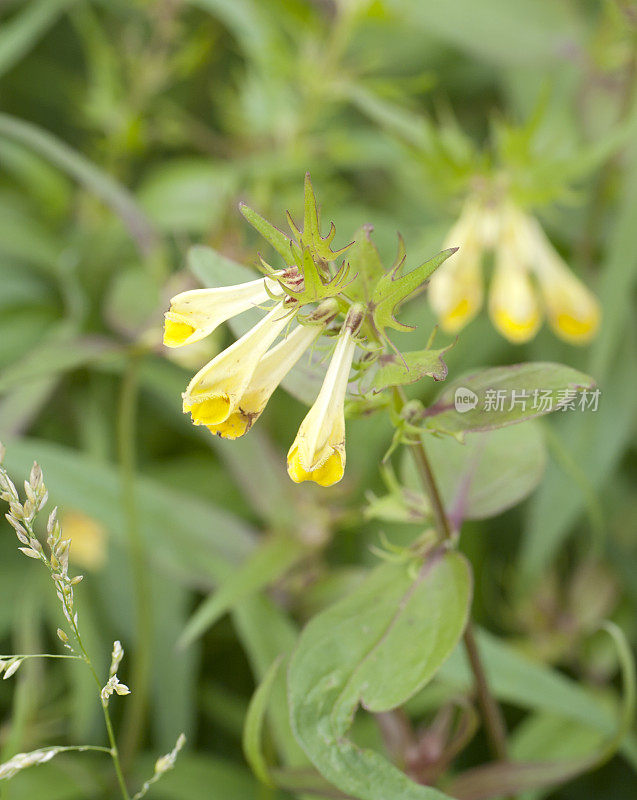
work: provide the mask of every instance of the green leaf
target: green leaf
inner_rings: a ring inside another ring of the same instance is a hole
[[[185,647],[193,643],[225,613],[233,607],[237,602],[267,586],[280,577],[297,561],[305,554],[306,548],[299,540],[283,535],[270,537],[260,545],[236,571],[202,602],[188,621],[179,640],[179,647]]]
[[[458,435],[471,431],[487,431],[537,417],[567,406],[570,396],[575,406],[591,396],[582,394],[593,389],[595,385],[592,378],[567,366],[546,362],[537,362],[485,369],[459,378],[448,385],[435,402],[424,413],[426,426],[432,430]],[[542,392],[547,393],[546,407],[542,406]]]
[[[32,351],[19,362],[4,370],[0,380],[0,395],[29,383],[39,381],[44,378],[56,376],[61,373],[79,368],[115,353],[119,349],[117,345],[105,339],[94,337],[73,338],[60,336],[50,341],[46,341]]]
[[[274,682],[281,664],[282,656],[279,656],[270,666],[254,694],[250,702],[246,716],[242,742],[244,754],[248,763],[257,777],[265,784],[272,786],[273,782],[270,776],[269,768],[261,747],[262,734],[268,703]]]
[[[321,236],[320,227],[320,215],[309,172],[304,175],[304,223],[303,232],[298,229],[288,213],[288,222],[299,244],[304,248],[308,248],[315,259],[327,262],[333,261],[346,252],[351,245],[346,246],[336,251],[331,251],[331,244],[337,232],[332,222],[329,233],[324,237]]]
[[[546,464],[546,449],[540,424],[530,421],[524,424],[492,431],[467,434],[462,443],[448,437],[425,437],[424,444],[438,484],[447,513],[456,528],[466,519],[485,519],[496,515],[520,502],[534,490],[542,479]],[[411,455],[407,452],[404,458],[403,479],[412,496],[420,497],[417,505],[427,507],[426,499],[418,491],[420,484]]]
[[[345,291],[348,297],[356,302],[368,303],[372,300],[373,291],[378,282],[383,276],[385,271],[376,246],[370,237],[374,226],[366,224],[356,232],[352,246],[348,253],[348,259],[352,281]],[[399,247],[402,241],[399,237]],[[404,244],[402,254],[404,256]]]
[[[288,656],[294,647],[297,640],[296,627],[289,617],[282,611],[265,595],[259,594],[246,599],[233,609],[232,614],[238,636],[249,659],[253,672],[259,681],[263,679],[272,663],[281,655]],[[292,732],[288,708],[288,694],[284,672],[279,672],[272,687],[268,716],[271,730],[281,761],[288,766],[295,768],[307,768],[310,763]]]
[[[143,255],[150,255],[161,243],[153,226],[130,193],[85,157],[48,132],[32,124],[0,112],[0,136],[15,140],[32,149],[64,171],[99,197],[119,216]]]
[[[634,357],[634,340],[627,338],[623,348],[616,356],[621,369],[615,369],[605,377],[598,411],[593,414],[568,413],[550,421],[554,436],[548,441],[552,446],[554,458],[549,464],[546,477],[531,504],[520,550],[516,573],[517,584],[525,590],[534,585],[550,563],[569,534],[576,530],[576,523],[587,507],[591,525],[604,536],[603,519],[597,521],[600,496],[611,479],[629,445],[634,424],[634,399],[637,395],[637,361]]]
[[[441,252],[426,262],[405,275],[398,277],[405,259],[400,259],[396,265],[379,280],[373,292],[371,306],[373,324],[378,336],[382,338],[385,334],[385,328],[391,328],[401,331],[411,331],[413,327],[399,322],[395,317],[400,305],[417,291],[422,288],[429,277],[446,259],[456,252],[457,248],[451,248]]]
[[[494,694],[500,701],[524,708],[551,712],[595,729],[607,735],[613,735],[618,729],[617,715],[604,698],[599,698],[591,691],[572,680],[563,674],[520,653],[513,646],[483,630],[477,633],[477,640],[488,683]],[[439,676],[441,680],[463,691],[470,690],[473,684],[473,677],[463,649],[458,647],[440,670]],[[637,741],[632,734],[627,734],[619,748],[633,766],[637,766]]]
[[[269,222],[255,211],[243,203],[239,203],[239,210],[250,224],[257,230],[283,259],[288,266],[292,266],[296,263],[297,259],[292,247],[293,243],[291,239],[284,233]]]
[[[410,29],[458,49],[470,56],[495,65],[538,65],[550,69],[551,63],[558,63],[562,47],[577,48],[585,46],[586,26],[577,6],[567,6],[547,0],[516,0],[515,5],[505,0],[491,0],[479,7],[471,0],[448,0],[444,3],[414,3],[407,0],[392,0],[393,9]]]
[[[217,228],[235,188],[235,179],[231,172],[206,159],[190,158],[164,162],[147,175],[138,192],[138,198],[141,205],[159,228],[170,233],[184,233],[203,234]]]
[[[198,800],[214,792],[214,796],[228,800],[246,800],[246,798],[257,798],[260,785],[247,769],[230,760],[218,758],[208,753],[201,755],[185,751],[181,753],[174,769],[166,773],[152,789],[148,796],[154,800]],[[144,757],[139,759],[138,774],[145,777],[153,773],[155,758]],[[271,800],[282,800],[282,795],[276,794]],[[80,797],[86,797],[85,791]]]
[[[448,351],[450,346],[438,350],[426,349],[396,354],[382,354],[379,359],[379,369],[373,376],[372,387],[376,393],[390,387],[413,383],[428,375],[436,381],[442,381],[447,377],[448,369],[442,356]]]
[[[459,800],[489,800],[489,798],[510,795],[531,789],[546,788],[565,782],[584,772],[595,768],[606,762],[614,753],[633,723],[635,710],[635,667],[631,650],[621,629],[610,622],[603,626],[613,639],[618,651],[624,682],[624,694],[622,708],[616,732],[609,741],[603,744],[591,754],[583,757],[560,761],[551,761],[532,763],[498,762],[477,767],[462,774],[453,781],[448,790]]]
[[[25,4],[24,10],[8,21],[3,20],[0,35],[0,76],[12,68],[16,63],[34,47],[37,42],[56,21],[66,7],[70,6],[76,0],[38,0]]]
[[[441,800],[446,796],[435,789],[416,785],[376,752],[358,748],[346,737],[358,704],[372,712],[388,711],[399,706],[429,681],[449,655],[464,630],[470,602],[471,582],[469,566],[463,556],[455,552],[438,552],[430,555],[414,576],[414,562],[386,563],[374,569],[363,583],[347,597],[312,619],[305,629],[290,663],[288,681],[291,720],[296,737],[321,774],[341,790],[363,800],[386,800],[390,797],[402,800]]]

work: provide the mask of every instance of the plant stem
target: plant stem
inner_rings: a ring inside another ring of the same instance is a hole
[[[133,689],[126,711],[123,750],[125,763],[129,765],[133,759],[140,742],[148,704],[150,661],[150,654],[152,643],[152,622],[151,593],[143,541],[140,532],[135,486],[136,482],[136,438],[138,395],[138,372],[140,353],[132,350],[122,383],[119,402],[117,431],[122,501],[127,523],[127,533],[136,611],[136,645],[133,655],[130,682]]]
[[[117,778],[118,783],[124,800],[130,800],[130,796],[127,789],[120,760],[119,752],[107,703],[101,699],[102,684],[95,670],[88,654],[85,648],[77,625],[74,620],[74,618],[67,606],[70,622],[75,638],[82,653],[83,660],[87,664],[97,686],[101,704],[110,747],[110,752]],[[66,607],[66,600],[63,601]]]
[[[470,666],[474,679],[474,685],[489,745],[494,757],[501,760],[507,760],[507,733],[502,712],[489,687],[474,635],[472,622],[469,618],[463,637],[464,644]],[[435,524],[441,542],[452,543],[455,537],[455,533],[449,521],[422,439],[420,438],[409,446],[422,484],[430,500]],[[394,394],[399,411],[405,406],[407,399],[402,387],[396,387]]]
[[[472,620],[469,620],[465,629],[463,639],[468,659],[474,678],[477,697],[487,736],[492,753],[498,760],[507,760],[508,756],[507,749],[507,733],[501,709],[490,691],[474,635]]]

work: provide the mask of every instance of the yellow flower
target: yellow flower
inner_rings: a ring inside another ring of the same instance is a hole
[[[290,318],[288,311],[289,305],[282,302],[276,305],[262,320],[249,331],[206,365],[194,376],[183,395],[183,413],[190,412],[193,422],[198,425],[219,426],[226,422],[238,409],[241,401],[251,381],[258,364],[276,338],[288,323]]]
[[[522,343],[528,341],[535,336],[541,324],[542,316],[536,291],[531,281],[525,260],[528,255],[524,230],[515,224],[504,224],[501,229],[495,256],[495,266],[489,294],[489,312],[494,326],[506,338],[515,343]]]
[[[264,410],[271,395],[292,367],[322,332],[323,325],[300,325],[281,342],[271,349],[259,362],[249,382],[234,411],[220,424],[208,426],[211,432],[223,438],[234,439],[241,437],[248,431]]]
[[[327,487],[341,481],[346,463],[344,404],[347,386],[356,344],[353,334],[360,324],[360,314],[355,310],[351,310],[340,334],[320,391],[315,402],[303,421],[287,456],[288,473],[295,483],[310,480]]]
[[[598,330],[601,318],[601,310],[596,297],[571,271],[551,245],[538,223],[534,220],[529,220],[530,231],[535,247],[535,268],[549,323],[556,334],[565,340],[575,344],[586,344],[592,339]]]
[[[77,565],[90,570],[100,570],[104,565],[107,558],[107,533],[104,527],[96,520],[80,511],[68,510],[63,515],[61,521],[65,537],[71,539],[70,560]]]
[[[165,313],[165,319],[163,343],[168,347],[178,347],[198,341],[212,333],[220,324],[237,315],[268,300],[268,291],[273,292],[277,286],[277,282],[267,278],[263,278],[233,286],[185,291],[172,298],[169,311]]]
[[[552,246],[538,222],[506,200],[495,208],[488,208],[470,200],[445,241],[445,247],[459,246],[459,250],[432,275],[429,291],[430,304],[438,317],[442,328],[451,333],[459,332],[475,315],[482,305],[482,286],[481,263],[483,252],[488,249],[495,249],[495,268],[489,292],[489,313],[494,325],[501,334],[514,343],[523,343],[534,337],[539,329],[544,312],[555,334],[572,343],[581,344],[589,342],[598,329],[601,315],[599,305],[595,297],[571,271]]]
[[[483,302],[483,280],[481,263],[483,252],[483,234],[479,209],[472,203],[465,210],[449,233],[443,245],[443,250],[461,243],[460,250],[453,255],[431,276],[428,293],[430,304],[439,319],[442,329],[449,333],[456,333],[467,324],[479,311]]]

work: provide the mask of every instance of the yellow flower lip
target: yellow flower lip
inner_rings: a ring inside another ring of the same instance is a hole
[[[344,474],[344,459],[343,454],[336,450],[321,464],[312,469],[306,470],[302,465],[297,446],[293,448],[288,455],[288,473],[291,479],[296,483],[300,483],[306,481],[312,481],[325,488],[329,487],[339,482],[342,478]]]
[[[290,318],[284,308],[283,304],[279,303],[265,317],[243,336],[205,365],[191,380],[183,396],[183,406],[184,414],[190,412],[193,422],[199,425],[215,426],[225,422],[239,407],[242,399],[252,380],[259,363],[270,346],[288,323]]]
[[[536,334],[539,328],[541,320],[539,313],[534,313],[525,318],[515,318],[507,309],[501,308],[502,309],[493,310],[491,314],[495,327],[510,341],[516,344],[522,344],[532,339]]]
[[[225,394],[215,396],[184,406],[184,411],[190,412],[192,420],[196,425],[203,425],[210,426],[222,424],[226,421],[230,413],[231,402],[229,397]]]
[[[164,343],[167,347],[178,347],[196,342],[208,336],[221,324],[229,319],[269,300],[271,292],[275,291],[278,285],[275,280],[265,277],[234,286],[228,286],[184,291],[172,298],[169,311],[165,312]]]
[[[577,344],[585,344],[591,341],[595,335],[599,327],[599,314],[595,313],[585,318],[579,318],[566,312],[561,312],[554,318],[550,319],[552,326],[558,335],[567,341]]]
[[[230,415],[226,420],[218,424],[209,424],[207,426],[211,433],[225,439],[234,440],[244,435],[250,428],[254,419],[240,410]]]
[[[287,462],[288,474],[294,482],[312,481],[324,487],[332,486],[343,477],[346,462],[344,404],[348,381],[356,345],[353,332],[360,323],[360,310],[352,306],[342,328],[321,388],[315,401],[300,426],[296,437],[288,453]]]
[[[469,299],[465,297],[459,300],[457,304],[440,319],[441,326],[444,331],[450,333],[456,333],[463,328],[474,314],[474,310]]]
[[[186,343],[187,339],[189,339],[196,330],[192,325],[170,318],[167,313],[165,320],[163,339],[163,344],[168,347],[178,347]]]

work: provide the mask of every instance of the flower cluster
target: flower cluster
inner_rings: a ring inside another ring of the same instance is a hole
[[[256,325],[202,368],[191,380],[183,395],[183,411],[190,414],[194,425],[203,425],[221,438],[236,439],[246,434],[262,413],[270,397],[285,376],[335,319],[338,313],[338,304],[332,299],[325,300],[303,317],[299,315],[300,303],[289,296],[282,296]],[[336,347],[316,402],[302,423],[288,456],[288,471],[294,482],[311,480],[328,487],[342,478],[345,464],[344,400],[355,348],[356,323],[351,314],[341,327]],[[205,337],[222,321],[265,301],[273,288],[268,277],[242,285],[213,289],[193,290],[174,297],[166,317],[165,344],[172,347]],[[184,335],[183,341],[178,341],[178,335]]]
[[[326,342],[336,341],[318,395],[302,423],[287,455],[288,474],[294,482],[312,481],[327,488],[341,480],[345,467],[345,404],[352,367],[357,370],[359,393],[365,384],[374,395],[357,398],[369,410],[392,404],[375,396],[398,384],[413,382],[426,374],[438,379],[443,372],[439,354],[427,349],[399,355],[387,337],[387,329],[409,331],[413,328],[398,321],[395,315],[403,302],[422,289],[432,272],[454,251],[450,249],[404,274],[405,250],[400,236],[397,259],[388,271],[384,269],[366,226],[359,240],[339,250],[332,250],[335,227],[322,237],[318,209],[310,179],[306,175],[303,229],[288,216],[292,237],[285,234],[248,207],[242,205],[241,212],[285,262],[283,269],[276,269],[260,259],[265,276],[239,285],[185,291],[173,297],[165,315],[164,344],[171,349],[203,340],[223,322],[250,309],[261,308],[265,313],[258,323],[194,374],[183,395],[183,410],[196,424],[225,439],[235,439],[246,434],[262,413],[273,392],[299,360],[323,335]],[[349,261],[336,262],[350,248]],[[365,353],[354,363],[357,348]],[[364,383],[359,379],[365,375],[371,378]]]
[[[482,258],[485,251],[493,250],[495,265],[489,293],[489,313],[494,325],[501,334],[514,343],[523,343],[533,338],[539,329],[544,313],[555,333],[567,342],[585,345],[595,334],[600,322],[600,309],[596,298],[572,272],[553,247],[538,222],[509,201],[500,202],[495,207],[472,197],[466,203],[460,217],[447,236],[446,246],[459,246],[459,252],[432,277],[429,292],[430,303],[444,330],[455,333],[465,326],[481,309],[483,302]]]

